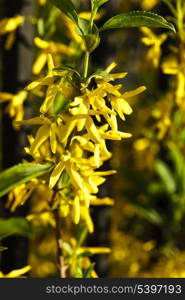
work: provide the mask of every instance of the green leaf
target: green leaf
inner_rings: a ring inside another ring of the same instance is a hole
[[[156,14],[150,12],[136,11],[132,11],[134,12],[120,14],[113,17],[106,22],[100,29],[100,31],[123,28],[144,26],[157,28],[166,28],[176,32],[173,24],[168,22],[165,18]]]
[[[80,253],[77,255],[77,258],[84,257],[92,257],[93,255],[91,252],[87,251]]]
[[[81,18],[79,18],[78,21],[79,30],[76,31],[79,33],[80,36],[83,32],[84,35],[88,34],[89,30],[89,21],[85,19]]]
[[[173,161],[175,173],[176,186],[177,185],[179,190],[182,191],[183,195],[185,195],[185,160],[182,152],[181,152],[174,144],[171,150],[170,148],[170,156]]]
[[[98,8],[99,7],[101,6],[110,0],[96,0]]]
[[[58,183],[58,188],[61,189],[68,188],[70,185],[70,178],[67,172],[65,171],[63,171],[63,172]]]
[[[95,265],[95,263],[92,263],[89,268],[85,270],[84,275],[83,277],[86,278],[92,278],[91,274],[94,269]]]
[[[71,245],[66,242],[63,242],[62,245],[63,250],[66,251],[67,254],[71,255],[73,253],[73,249],[72,249]]]
[[[185,164],[184,157],[180,151],[176,146],[173,146],[173,147],[170,152],[170,157],[172,158],[174,165],[176,173],[178,179],[179,181],[182,177],[184,168],[185,168]]]
[[[97,26],[95,25],[97,24],[93,24],[91,31],[88,30],[90,30],[89,25],[89,21],[85,19],[81,18],[79,18],[78,21],[78,26],[77,33],[83,37],[83,35],[94,34],[99,35],[99,30]]]
[[[99,79],[105,78],[111,81],[114,80],[114,79],[111,74],[108,73],[104,71],[100,70],[97,71],[88,77],[88,78],[87,80],[89,84],[92,78]]]
[[[72,0],[51,0],[51,2],[65,14],[75,23],[78,25],[78,17],[77,12],[75,8],[75,7],[71,1]]]
[[[162,181],[167,192],[168,193],[172,194],[173,193],[176,191],[176,183],[175,181],[172,173],[168,166],[162,161],[161,160],[157,160],[155,164],[155,169],[161,180]]]
[[[69,100],[66,100],[63,95],[59,92],[57,92],[57,93],[54,100],[52,104],[52,111],[54,116],[56,117],[63,112],[65,112],[68,106],[69,102]]]
[[[155,196],[160,194],[164,194],[165,191],[164,184],[160,182],[154,182],[156,181],[152,182],[148,185],[148,186],[147,190],[149,194]]]
[[[0,246],[0,252],[8,249],[9,248],[5,247]]]
[[[62,71],[60,72],[66,71],[70,71],[78,75],[79,78],[81,78],[81,76],[79,72],[74,68],[70,66],[58,66],[60,67],[56,67],[52,70],[57,71]]]
[[[0,235],[6,237],[4,236],[8,236],[16,234],[23,236],[31,236],[32,232],[32,228],[31,224],[24,218],[17,217],[13,218],[5,219],[0,219]]]
[[[91,0],[92,9],[95,10],[93,9],[97,9],[110,0]]]
[[[0,233],[0,241],[9,236],[11,234],[7,233]]]
[[[22,184],[27,182],[31,179],[37,177],[38,177],[50,171],[52,167],[50,166],[52,165],[44,165],[28,163],[22,163],[24,164],[19,164],[6,170],[1,173],[0,174],[0,197],[2,197],[13,189]]]
[[[45,31],[44,24],[44,19],[43,18],[39,18],[37,22],[37,31],[38,29],[39,36],[44,36]]]
[[[77,229],[76,239],[77,241],[77,245],[80,246],[82,245],[87,236],[87,227],[85,223],[80,223]]]
[[[151,223],[156,224],[154,225],[158,225],[162,224],[162,219],[159,213],[155,210],[153,208],[145,207],[139,204],[132,203],[133,206],[136,210],[139,215],[147,220]]]
[[[75,265],[74,274],[74,278],[83,278],[83,273],[82,269],[79,264],[77,264]]]
[[[91,53],[98,47],[98,46],[100,42],[100,38],[99,35],[95,34],[87,34],[89,35],[84,35],[83,38],[85,42],[86,48],[90,54]]]

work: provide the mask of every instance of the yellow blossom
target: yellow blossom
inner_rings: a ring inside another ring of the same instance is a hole
[[[44,6],[45,5],[47,0],[38,0],[38,2],[40,6]]]
[[[73,205],[73,219],[75,224],[79,224],[80,220],[80,199],[78,195],[77,195],[74,200]]]
[[[162,69],[165,75],[166,74],[171,75],[175,75],[176,77],[176,88],[175,92],[176,98],[176,103],[180,106],[182,106],[184,104],[185,96],[185,81],[184,72],[185,62],[182,62],[180,65],[177,60],[174,56],[169,56],[167,59],[166,58],[162,64]]]
[[[31,266],[27,266],[25,267],[20,269],[14,270],[5,275],[0,271],[0,278],[15,278],[22,277],[22,275],[23,275],[31,270]]]
[[[26,101],[28,93],[25,91],[21,91],[16,94],[12,94],[4,92],[0,92],[0,103],[7,102],[8,102],[8,104],[6,108],[6,111],[9,113],[10,117],[14,119],[13,125],[15,129],[19,129],[19,125],[15,122],[22,120],[24,115],[24,102]]]
[[[37,186],[39,183],[38,179],[32,179],[29,183],[25,184],[23,184],[19,186],[9,193],[8,200],[6,206],[6,207],[10,208],[11,211],[14,212],[18,206],[23,205],[28,198],[29,198],[31,194]]]
[[[28,221],[32,222],[34,225],[35,226],[45,226],[49,225],[53,227],[54,228],[56,224],[55,223],[54,217],[52,213],[48,211],[46,211],[38,213],[30,214],[26,217]]]
[[[25,17],[18,15],[17,16],[10,18],[5,18],[0,21],[0,35],[3,35],[8,34],[7,38],[5,42],[5,49],[8,50],[11,48],[13,43],[15,39],[15,32],[17,29],[19,27],[23,25],[25,20]]]
[[[144,10],[150,10],[154,8],[159,2],[159,0],[141,0],[141,8]]]
[[[35,45],[40,49],[41,49],[41,51],[34,64],[32,70],[33,70],[33,74],[37,75],[38,74],[41,72],[47,61],[47,56],[48,54],[52,54],[56,56],[56,54],[63,54],[68,56],[73,55],[75,54],[75,50],[72,48],[61,43],[57,43],[52,41],[45,41],[38,37],[35,37],[34,40]]]
[[[150,143],[148,139],[146,138],[139,138],[141,139],[137,139],[134,143],[133,145],[135,149],[135,150],[139,151],[143,151],[149,147]]]
[[[166,40],[167,36],[166,34],[163,34],[156,36],[152,30],[146,27],[141,27],[141,31],[144,35],[144,36],[141,40],[145,45],[150,47],[150,49],[148,50],[146,58],[150,61],[153,67],[156,68],[159,66],[159,62],[161,57],[161,46],[164,42]]]
[[[72,96],[76,94],[76,89],[73,85],[72,83],[66,82],[66,75],[71,71],[57,71],[53,70],[54,68],[54,64],[52,56],[53,55],[47,54],[48,74],[47,76],[38,79],[29,84],[26,88],[27,91],[33,90],[41,86],[48,86],[46,93],[46,96],[41,107],[40,108],[40,112],[43,114],[47,113],[47,112],[50,108],[56,96],[57,92],[61,92],[65,97],[74,97]],[[55,82],[55,76],[57,76],[61,78],[59,81]]]
[[[91,12],[85,11],[80,13],[77,15],[81,18],[88,20],[90,20],[91,16]],[[102,16],[101,13],[97,13],[95,17],[94,18],[95,22],[97,20],[100,20]]]
[[[62,15],[63,20],[63,24],[66,28],[65,27],[67,35],[67,36],[74,41],[79,45],[81,50],[84,51],[86,50],[85,43],[83,39],[77,32],[77,27],[75,23],[69,18],[65,15]]]
[[[25,18],[22,16],[17,15],[17,16],[10,18],[6,18],[1,20],[0,23],[0,35],[1,35],[14,31],[20,26],[24,23]]]
[[[111,252],[110,248],[102,247],[80,247],[78,251],[79,251],[79,253],[85,252],[85,251],[89,252],[93,254],[107,254],[111,253]]]

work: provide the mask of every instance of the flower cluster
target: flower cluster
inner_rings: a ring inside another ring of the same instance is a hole
[[[99,191],[99,187],[105,180],[106,176],[114,174],[115,170],[102,171],[101,168],[106,160],[110,159],[111,154],[106,145],[106,140],[118,140],[131,137],[130,133],[121,132],[118,128],[117,115],[123,120],[125,120],[125,115],[130,115],[132,111],[127,99],[140,93],[145,90],[145,86],[132,91],[121,93],[122,84],[117,84],[113,85],[111,82],[119,78],[124,78],[128,73],[110,74],[111,70],[117,65],[115,63],[111,64],[105,71],[93,75],[83,82],[72,71],[55,69],[51,55],[48,55],[48,64],[49,70],[48,75],[31,83],[26,90],[32,90],[46,85],[46,96],[40,109],[41,115],[38,117],[16,123],[27,125],[41,125],[36,133],[35,137],[29,136],[30,147],[26,147],[26,152],[32,156],[35,162],[43,164],[49,163],[53,164],[53,169],[46,183],[55,193],[53,205],[54,208],[60,208],[62,216],[67,217],[70,213],[75,224],[79,223],[80,219],[84,220],[88,226],[89,232],[93,232],[93,223],[90,216],[89,205],[112,205],[113,201],[109,198],[99,199],[97,195]],[[67,102],[65,110],[55,115],[53,113],[53,107],[58,95]],[[94,80],[94,87],[91,86]]]

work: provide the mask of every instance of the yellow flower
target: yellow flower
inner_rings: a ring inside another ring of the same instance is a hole
[[[7,208],[10,208],[11,211],[14,212],[18,206],[23,205],[30,196],[39,183],[38,179],[32,179],[29,183],[25,184],[22,184],[9,193],[8,198],[6,205]]]
[[[73,219],[75,224],[79,224],[80,220],[80,199],[78,195],[77,195],[74,200],[73,203]]]
[[[79,12],[78,17],[88,20],[90,20],[91,16],[91,12],[85,11],[80,13]],[[96,21],[100,20],[102,16],[101,13],[97,13],[95,17],[94,18],[95,22]]]
[[[137,139],[134,143],[133,145],[136,151],[143,151],[149,147],[150,143],[150,141],[146,138],[139,138],[141,139]]]
[[[35,37],[34,40],[35,45],[40,49],[41,49],[41,51],[34,64],[32,70],[34,75],[35,74],[36,75],[40,73],[44,67],[47,61],[47,58],[48,54],[52,54],[56,56],[58,54],[63,54],[69,56],[73,55],[75,54],[75,50],[72,48],[61,43],[58,43],[51,41],[42,40],[41,38],[37,37]]]
[[[3,35],[8,34],[7,38],[5,42],[5,49],[8,50],[11,48],[13,43],[15,39],[15,32],[17,29],[19,27],[23,25],[25,20],[25,17],[18,15],[17,16],[10,18],[5,18],[0,21],[0,35]]]
[[[40,112],[43,114],[47,113],[51,106],[56,96],[57,92],[58,92],[62,93],[65,98],[70,97],[74,97],[72,96],[76,94],[76,87],[72,85],[74,84],[71,82],[67,81],[66,77],[67,75],[70,71],[57,71],[53,70],[54,68],[54,64],[52,56],[53,55],[47,54],[48,74],[47,76],[38,79],[29,84],[26,88],[27,92],[43,86],[48,86],[46,93],[46,96],[41,107],[40,108]],[[56,76],[61,78],[60,79],[56,81]]]
[[[77,30],[77,26],[76,25],[71,19],[66,16],[67,15],[62,14],[63,22],[63,24],[61,25],[65,26],[65,31],[67,35],[71,40],[75,42],[80,46],[80,50],[83,51],[85,51],[86,50],[85,43],[82,37],[78,34]]]
[[[38,2],[40,6],[44,6],[45,5],[47,0],[38,0]]]
[[[141,40],[145,45],[150,47],[150,49],[148,50],[146,58],[150,61],[153,67],[156,68],[159,66],[160,59],[161,57],[161,46],[165,41],[167,39],[167,35],[165,34],[163,34],[156,36],[152,30],[146,27],[141,27],[141,31],[144,35],[144,36]]]
[[[181,64],[178,63],[177,58],[173,56],[169,56],[162,64],[162,69],[165,75],[166,74],[171,75],[175,75],[176,77],[176,92],[175,90],[176,98],[176,103],[180,106],[182,106],[184,104],[185,96],[185,79],[184,72],[185,62],[184,62]]]
[[[176,57],[172,56],[168,56],[163,62],[162,65],[162,69],[164,73],[165,74],[174,75],[178,74],[179,68],[178,62]]]
[[[159,2],[159,0],[141,0],[141,8],[144,10],[150,10],[154,8]]]
[[[43,212],[30,214],[25,218],[29,221],[32,222],[34,226],[47,226],[49,225],[53,227],[54,228],[55,228],[55,224],[56,225],[54,217],[52,212],[46,211]]]
[[[90,252],[92,254],[107,254],[111,253],[111,249],[106,247],[80,247],[78,251],[80,253],[86,252]]]
[[[23,276],[21,275],[23,275],[31,270],[31,266],[27,266],[25,267],[20,269],[14,270],[5,275],[1,272],[0,273],[0,278],[18,278]]]
[[[114,204],[114,200],[108,197],[102,198],[100,199],[95,196],[92,196],[91,199],[90,204],[96,206],[105,206],[103,205],[109,206],[113,206]]]
[[[66,32],[68,37],[74,42],[78,44],[80,47],[80,49],[78,50],[85,51],[86,49],[85,43],[83,39],[78,32],[76,24],[69,18],[66,15],[62,14],[63,24],[61,25],[65,26],[65,32]],[[91,13],[89,12],[81,12],[78,16],[83,19],[90,20],[91,16]],[[95,17],[95,20],[99,20],[102,16],[102,14],[101,13],[97,13]]]
[[[54,64],[53,60],[52,55],[48,54],[47,57],[48,71],[48,75],[42,78],[37,79],[29,84],[25,89],[28,91],[30,91],[37,88],[41,86],[47,86],[53,83],[54,79],[54,76],[58,74],[57,72],[53,71],[54,65]]]
[[[13,125],[15,129],[19,129],[19,125],[15,122],[22,120],[24,115],[24,102],[26,101],[28,93],[25,91],[21,91],[16,94],[12,94],[3,92],[0,92],[0,103],[7,102],[9,102],[8,107],[7,105],[6,109],[10,116],[14,121],[13,120]]]
[[[17,15],[17,16],[10,18],[6,18],[1,20],[0,23],[0,35],[1,35],[14,31],[20,26],[24,23],[25,18],[22,16]]]

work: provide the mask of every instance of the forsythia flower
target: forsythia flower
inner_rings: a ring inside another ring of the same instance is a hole
[[[23,119],[24,113],[24,106],[23,108],[24,103],[27,98],[28,93],[25,91],[21,91],[16,94],[12,94],[4,92],[0,92],[0,103],[9,102],[8,106],[6,108],[7,112],[9,113],[10,117],[14,119],[13,125],[15,129],[19,129],[19,126],[14,122],[19,121],[20,121]]]
[[[80,17],[81,18],[89,21],[91,18],[91,12],[85,11],[80,13],[79,12],[78,17]],[[96,20],[100,20],[102,16],[100,13],[97,13],[94,19],[96,22]]]
[[[154,8],[159,2],[159,0],[142,0],[141,3],[141,8],[144,10],[150,10]]]
[[[84,51],[86,50],[85,43],[83,39],[77,32],[77,27],[75,23],[69,18],[66,15],[62,14],[63,22],[63,24],[65,27],[67,35],[70,39],[74,41],[79,45],[81,50]]]
[[[35,45],[40,49],[41,49],[41,52],[37,58],[33,66],[32,70],[35,75],[39,74],[45,65],[47,61],[48,52],[49,53],[54,54],[56,57],[56,54],[63,54],[68,56],[73,55],[75,54],[75,50],[72,48],[61,43],[58,43],[51,41],[42,40],[41,38],[37,37],[35,37],[34,40]]]
[[[5,275],[0,271],[0,278],[15,278],[22,277],[22,275],[23,275],[31,270],[31,267],[30,266],[26,266],[26,267],[20,269],[14,270]]]
[[[180,65],[178,62],[176,58],[172,56],[169,56],[162,64],[162,69],[165,75],[166,74],[171,75],[175,75],[176,77],[176,92],[175,90],[176,98],[176,102],[179,106],[183,106],[184,108],[185,92],[185,79],[184,72],[185,62],[185,58],[184,56],[184,60]]]
[[[5,18],[0,21],[0,35],[3,35],[8,34],[7,38],[5,42],[5,49],[8,50],[11,48],[13,43],[15,39],[15,32],[17,29],[19,27],[23,25],[25,20],[25,17],[17,15],[17,16],[10,18]]]
[[[153,67],[156,68],[159,66],[160,59],[161,55],[161,46],[164,42],[166,40],[167,36],[166,34],[162,34],[157,36],[154,34],[152,30],[146,27],[141,27],[141,31],[144,35],[141,40],[145,45],[150,47],[150,49],[148,50],[146,58],[151,62]]]
[[[99,199],[96,196],[99,190],[99,186],[105,181],[105,176],[112,175],[116,171],[101,171],[96,169],[101,167],[106,160],[110,159],[111,155],[106,145],[106,140],[118,140],[131,137],[131,134],[123,132],[118,129],[117,115],[123,120],[125,120],[125,115],[130,115],[133,111],[128,103],[128,99],[144,91],[146,87],[140,87],[133,91],[121,92],[122,84],[112,85],[110,82],[116,79],[124,78],[128,73],[110,74],[111,70],[117,65],[115,63],[111,64],[104,72],[106,76],[95,76],[96,85],[93,89],[88,87],[93,75],[84,82],[78,87],[78,80],[75,84],[75,77],[71,81],[71,71],[55,71],[51,55],[48,55],[48,62],[49,71],[48,75],[30,84],[27,88],[28,91],[34,89],[40,85],[44,85],[48,86],[45,99],[40,109],[41,115],[38,117],[20,122],[17,124],[37,125],[41,125],[37,132],[35,137],[30,137],[30,147],[25,150],[36,160],[43,164],[49,160],[55,165],[48,179],[49,188],[56,191],[53,205],[53,209],[59,208],[61,216],[65,217],[70,213],[75,224],[79,223],[81,219],[85,221],[90,233],[94,228],[89,209],[89,205],[100,205],[102,200],[102,205],[112,205],[113,201],[109,198]],[[57,93],[62,94],[68,102],[67,110],[54,117],[51,110],[53,104]],[[64,177],[68,179],[64,185]]]
[[[141,139],[137,139],[134,143],[133,145],[136,151],[144,151],[146,149],[150,146],[150,141],[146,138],[139,138]]]
[[[67,35],[71,40],[76,42],[80,47],[81,51],[85,51],[86,49],[85,43],[83,39],[78,33],[77,29],[77,25],[69,18],[66,15],[62,14],[63,23],[64,24],[62,25],[66,27],[66,31]],[[89,12],[83,12],[79,13],[78,17],[86,20],[90,20],[91,17],[91,13]],[[98,20],[101,19],[102,16],[101,13],[97,13],[94,19],[94,20]]]
[[[47,0],[38,0],[38,2],[40,6],[44,6],[45,5]]]
[[[32,179],[29,183],[25,184],[23,184],[17,187],[12,191],[9,193],[7,202],[6,207],[10,208],[11,211],[14,212],[18,206],[23,205],[25,202],[30,196],[34,190],[38,185],[39,184],[39,180],[37,179]]]

